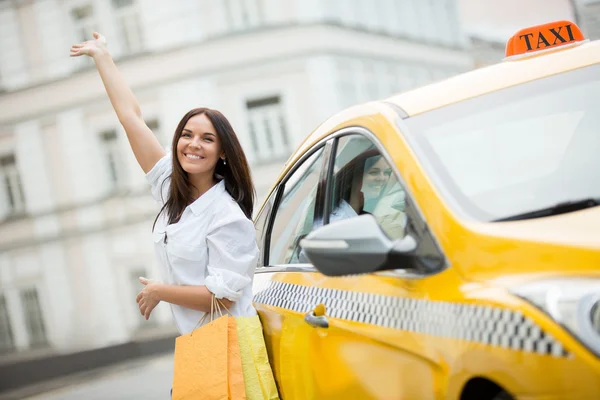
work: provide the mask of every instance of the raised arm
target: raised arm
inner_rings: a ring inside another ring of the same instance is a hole
[[[139,103],[117,68],[107,48],[104,36],[94,32],[94,40],[73,45],[69,54],[73,57],[85,55],[93,58],[109,98],[119,120],[126,132],[130,145],[135,156],[144,173],[148,173],[157,162],[165,155],[165,151],[153,133],[148,127],[143,119]]]

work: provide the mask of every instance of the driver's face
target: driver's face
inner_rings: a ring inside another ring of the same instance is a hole
[[[388,164],[384,158],[381,158],[363,174],[363,180],[362,191],[367,198],[371,198],[379,196],[383,188],[388,181],[392,171]]]

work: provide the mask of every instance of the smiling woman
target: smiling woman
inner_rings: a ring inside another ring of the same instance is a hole
[[[219,154],[220,146],[220,142],[211,122],[205,114],[199,114],[190,118],[182,132],[177,143],[177,158],[185,171],[193,176],[197,176],[206,172],[215,166],[220,157],[224,162],[224,154]]]
[[[71,56],[88,56],[93,58],[112,105],[126,133],[133,152],[151,187],[153,196],[162,207],[154,222],[153,231],[156,254],[161,268],[162,282],[139,278],[146,287],[136,296],[140,312],[147,320],[156,306],[162,301],[170,303],[176,323],[181,334],[191,332],[210,308],[214,297],[221,300],[233,316],[254,316],[251,284],[258,256],[254,227],[251,220],[254,198],[254,188],[245,154],[229,121],[218,111],[206,108],[196,108],[186,113],[176,128],[170,153],[166,154],[154,135],[143,120],[139,104],[118,70],[109,53],[105,38],[94,32],[94,39],[71,47]]]
[[[244,214],[250,219],[252,214],[254,190],[246,157],[234,131],[229,122],[219,111],[205,108],[197,108],[188,112],[179,123],[174,136],[172,146],[172,170],[170,190],[162,210],[167,212],[169,224],[177,222],[188,204],[199,197],[222,179],[228,192],[239,205]]]

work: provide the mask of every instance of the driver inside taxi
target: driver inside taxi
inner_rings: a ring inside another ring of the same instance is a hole
[[[330,222],[353,217],[367,213],[372,214],[385,189],[391,175],[392,171],[389,165],[383,157],[378,154],[367,158],[357,157],[354,161],[349,164],[347,169],[340,171],[339,175],[339,184],[336,189],[340,195],[338,204],[333,210],[330,216]],[[345,184],[347,180],[351,180],[349,185]],[[360,169],[360,165],[364,162],[364,167]]]
[[[391,194],[388,185],[394,186],[395,179],[390,179],[393,170],[383,156],[377,150],[371,150],[363,153],[356,157],[341,169],[335,176],[333,194],[334,204],[329,219],[330,223],[366,214],[374,215],[384,230],[389,233],[404,230],[404,210],[403,191],[399,192],[402,205],[399,209],[398,204],[391,204],[391,208],[386,206],[380,201]],[[310,232],[323,224],[322,220],[305,227],[302,234],[297,236],[293,246],[290,250],[298,254],[298,262],[309,262],[298,244],[300,240]],[[404,235],[399,233],[395,236],[400,237]]]
[[[371,213],[386,234],[393,239],[404,238],[407,221],[405,210],[405,193],[402,187],[385,158],[376,150],[371,150],[360,155],[353,160],[337,174],[333,197],[337,200],[331,213],[329,221],[332,222]]]

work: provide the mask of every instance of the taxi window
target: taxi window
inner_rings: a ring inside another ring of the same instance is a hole
[[[269,265],[289,264],[300,263],[298,257],[300,252],[299,241],[312,230],[314,217],[317,191],[322,167],[323,147],[314,153],[307,159],[302,164],[289,178],[285,183],[283,196],[275,212],[270,244]]]
[[[477,219],[489,221],[505,219],[545,209],[561,203],[600,198],[600,158],[598,154],[600,147],[600,76],[600,66],[592,66],[523,84],[422,114],[405,120],[408,127],[407,135],[443,195],[462,212]]]
[[[349,135],[339,139],[335,158],[329,211],[329,223],[364,214],[372,214],[387,235],[394,239],[404,237],[407,219],[404,208],[405,200],[405,193],[397,177],[389,164],[373,143],[367,138],[361,135]]]

